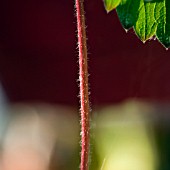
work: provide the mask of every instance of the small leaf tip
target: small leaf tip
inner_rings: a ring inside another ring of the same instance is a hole
[[[107,14],[111,12],[111,10],[106,9]]]
[[[108,13],[115,9],[119,4],[120,4],[121,0],[103,0],[105,9],[107,12]]]
[[[105,4],[105,9],[107,13],[107,14],[111,12],[113,9],[108,8]]]
[[[124,27],[125,32],[128,33],[129,29],[125,29]]]

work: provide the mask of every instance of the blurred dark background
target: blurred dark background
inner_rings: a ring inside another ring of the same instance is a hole
[[[2,110],[5,104],[0,102],[1,126],[5,127],[4,129],[0,128],[3,133],[0,137],[0,157],[5,155],[6,166],[10,165],[13,169],[16,165],[21,163],[22,154],[16,157],[16,146],[19,146],[19,154],[20,152],[20,144],[27,148],[28,139],[36,132],[35,138],[36,144],[32,143],[24,154],[29,155],[30,148],[47,148],[48,152],[43,152],[47,157],[51,159],[53,167],[50,169],[63,169],[67,169],[71,160],[75,170],[79,165],[79,126],[78,109],[65,108],[66,105],[77,108],[79,104],[78,73],[78,56],[76,30],[76,19],[75,14],[74,1],[68,0],[0,0],[0,81],[11,104],[20,103],[26,103],[27,106],[12,106],[8,114]],[[115,142],[115,134],[105,132],[115,132],[121,143],[116,153],[122,162],[127,160],[121,154],[122,146],[126,146],[124,143],[124,136],[129,135],[127,142],[133,140],[125,149],[132,148],[132,151],[122,153],[127,153],[133,157],[134,143],[138,145],[139,153],[135,152],[138,156],[143,155],[138,159],[142,161],[145,156],[140,150],[142,147],[148,156],[150,152],[152,162],[147,156],[143,165],[147,165],[148,159],[155,167],[158,163],[155,155],[159,155],[160,167],[157,169],[165,170],[169,169],[169,161],[170,153],[169,145],[170,137],[169,128],[170,77],[170,51],[166,51],[164,47],[154,39],[150,40],[144,44],[137,38],[133,30],[126,33],[119,21],[115,10],[107,14],[104,8],[102,0],[85,0],[86,19],[88,43],[89,63],[90,100],[93,106],[101,106],[106,105],[96,114],[97,119],[92,121],[95,127],[96,121],[99,125],[103,123],[103,134],[101,130],[101,139],[108,139],[101,144],[100,136],[95,135],[94,147],[98,147],[97,142],[100,141],[99,145],[99,149],[93,149],[92,155],[93,165],[96,169],[95,158],[99,160],[99,168],[105,159],[99,155],[106,156],[104,151],[108,149],[110,153],[109,143]],[[124,104],[127,99],[136,101],[141,100],[154,105],[148,106],[135,104]],[[42,105],[29,105],[29,102],[55,104],[50,106]],[[144,120],[141,118],[136,119],[135,115],[145,115],[147,111],[149,113]],[[111,104],[114,105],[119,103],[124,103],[122,105],[111,108],[106,107]],[[115,114],[119,118],[117,124],[111,121],[116,119]],[[143,170],[148,170],[147,168],[142,168],[141,164],[135,164]],[[131,121],[133,126],[133,118],[136,127],[131,129]],[[24,136],[26,140],[26,144],[21,140]],[[153,111],[152,122],[149,117]],[[14,166],[9,162],[14,159]],[[148,128],[145,124],[146,119],[149,126]],[[155,144],[152,143],[152,134],[154,139]],[[100,154],[101,147],[105,148],[107,146]],[[51,138],[51,143],[45,141]],[[4,125],[5,119],[9,122]],[[130,124],[125,124],[128,119]],[[112,126],[107,126],[110,121]],[[55,105],[63,105],[61,108]],[[36,151],[31,155],[37,155]],[[62,165],[55,165],[56,162]],[[42,157],[42,153],[37,158]],[[112,130],[105,129],[109,127]],[[32,161],[26,157],[26,160]],[[155,170],[154,167],[149,170]],[[56,134],[57,138],[53,139]],[[145,137],[141,137],[142,133]],[[42,162],[45,162],[43,157]]]
[[[74,1],[62,0],[63,1],[45,0],[1,0],[0,5],[0,79],[10,101],[13,102],[33,101],[74,105],[78,105],[78,57],[76,31],[76,23]],[[115,11],[107,14],[104,8],[102,0],[86,0],[85,3],[87,32],[88,38],[89,65],[91,100],[92,104],[97,105],[121,102],[128,98],[140,98],[153,101],[158,101],[169,102],[170,98],[170,52],[165,50],[157,41],[151,40],[144,44],[137,38],[133,30],[126,34],[119,21]]]

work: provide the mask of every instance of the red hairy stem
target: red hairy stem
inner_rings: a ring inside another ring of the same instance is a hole
[[[77,19],[78,40],[79,54],[79,73],[80,89],[80,93],[81,113],[81,160],[80,169],[83,170],[88,170],[89,149],[89,115],[90,111],[89,106],[89,102],[88,83],[88,73],[87,54],[86,36],[85,23],[84,9],[83,2],[85,0],[75,0],[76,11]]]

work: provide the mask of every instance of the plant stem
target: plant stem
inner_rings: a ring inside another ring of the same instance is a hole
[[[78,40],[79,54],[79,75],[80,87],[80,91],[81,117],[81,158],[80,169],[83,170],[88,170],[89,152],[89,127],[89,115],[90,111],[89,104],[88,82],[88,73],[87,54],[86,36],[85,23],[84,8],[83,4],[84,0],[75,0],[76,11],[77,19]]]

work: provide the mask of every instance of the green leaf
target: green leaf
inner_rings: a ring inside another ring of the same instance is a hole
[[[119,17],[121,23],[123,27],[127,30],[134,26],[135,22],[136,23],[138,15],[138,8],[139,10],[140,1],[138,0],[122,0],[120,4],[117,8],[117,13]]]
[[[138,11],[138,18],[135,24],[134,28],[136,33],[140,39],[144,42],[149,39],[153,36],[155,35],[157,27],[157,23],[155,17],[155,8],[158,2],[155,1],[157,0],[140,0],[140,3]]]
[[[117,13],[119,17],[120,21],[122,25],[125,29],[129,29],[133,27],[138,37],[144,42],[156,35],[157,38],[159,42],[163,44],[164,47],[169,48],[170,46],[170,0],[104,0],[105,7],[108,12],[112,10],[117,7]]]
[[[166,48],[170,47],[170,0],[162,0],[161,2],[156,5],[155,12],[155,17],[157,21],[158,24],[157,29],[156,35],[158,39]]]
[[[119,4],[121,1],[122,0],[104,0],[104,3],[106,11],[109,12],[116,8]]]

